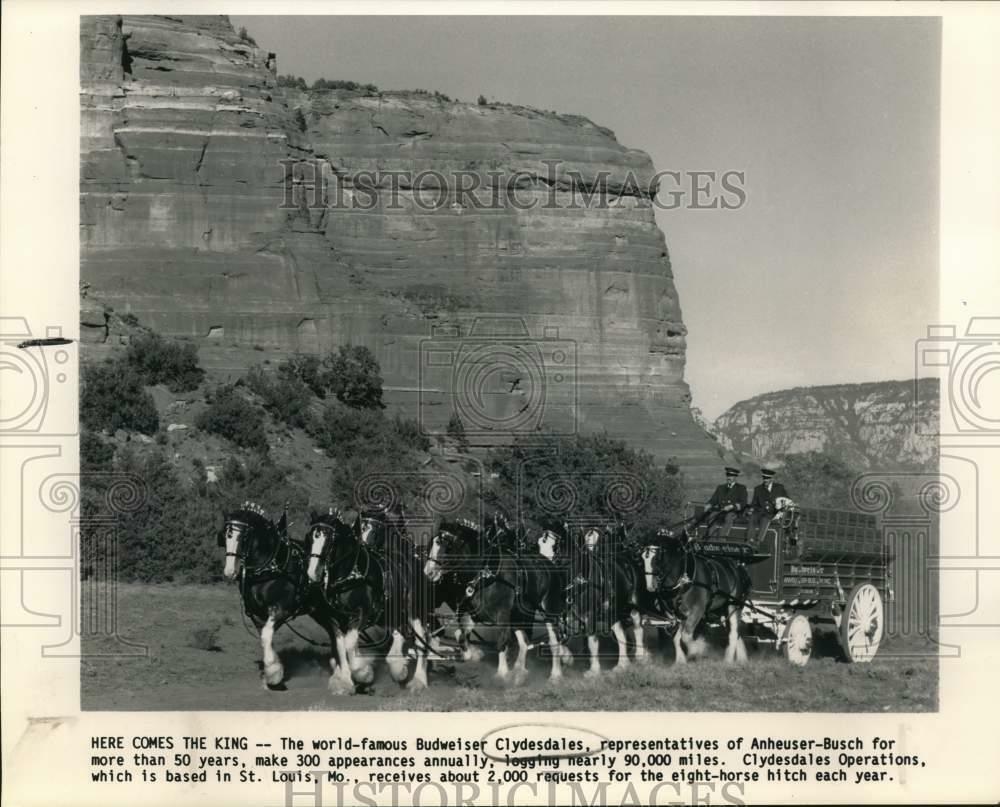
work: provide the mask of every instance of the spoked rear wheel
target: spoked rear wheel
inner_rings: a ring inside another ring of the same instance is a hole
[[[807,617],[801,613],[791,619],[786,626],[782,638],[783,652],[787,660],[795,666],[805,666],[811,657],[813,646],[812,626]]]
[[[884,608],[882,598],[877,588],[872,583],[863,583],[854,587],[847,599],[841,620],[839,632],[841,647],[847,660],[856,663],[867,663],[872,661],[880,645],[884,630]]]

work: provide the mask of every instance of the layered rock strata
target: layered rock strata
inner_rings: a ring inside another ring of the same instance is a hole
[[[931,468],[937,461],[938,381],[930,378],[918,381],[895,381],[808,387],[772,392],[737,403],[715,421],[714,430],[724,448],[750,455],[761,462],[780,462],[781,455],[818,450],[837,455],[857,469]]]
[[[235,374],[273,354],[327,350],[348,342],[373,348],[385,377],[387,401],[439,429],[457,407],[473,444],[515,432],[605,430],[682,464],[697,489],[715,476],[721,459],[717,445],[692,421],[684,379],[685,333],[668,253],[648,200],[653,167],[646,154],[620,146],[610,131],[582,118],[512,106],[452,102],[428,94],[293,90],[277,86],[273,56],[237,36],[225,17],[83,17],[81,28],[81,273],[93,296],[165,334],[196,340],[207,368]],[[102,350],[101,328],[92,328],[93,351]]]

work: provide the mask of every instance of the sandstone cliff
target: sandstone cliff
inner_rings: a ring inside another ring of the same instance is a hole
[[[503,344],[532,342],[498,378],[483,382],[473,357],[467,383],[482,384],[484,430],[527,408],[534,418],[517,420],[517,428],[604,429],[664,458],[677,457],[697,489],[716,477],[721,462],[719,448],[692,419],[684,378],[685,330],[666,246],[640,181],[654,172],[647,154],[620,146],[610,131],[582,118],[505,105],[482,106],[415,94],[293,90],[277,86],[273,56],[236,36],[226,17],[84,17],[81,26],[81,275],[92,296],[164,334],[196,340],[207,369],[234,374],[265,358],[300,351],[323,351],[347,342],[369,345],[381,362],[388,402],[442,426],[452,408],[453,377],[427,368],[430,348],[459,344],[451,360],[474,354],[484,340],[501,345],[479,360],[503,359]],[[456,197],[432,206],[419,203],[436,189],[434,176],[369,189],[360,181],[369,171],[389,169],[415,176],[425,169],[448,175],[460,170],[482,183],[485,196],[515,191],[523,204],[476,206]],[[328,192],[319,205],[311,204],[309,175],[295,204],[288,205],[289,161],[321,161]],[[579,201],[603,170],[613,204],[587,207]],[[107,331],[97,322],[88,331],[92,355],[108,348]],[[368,190],[369,206],[331,205],[332,187],[353,199]]]
[[[798,388],[764,394],[735,404],[715,421],[714,430],[724,448],[747,454],[764,463],[779,461],[780,455],[822,450],[840,457],[857,469],[930,468],[936,460],[937,441],[927,435],[935,430],[939,389],[937,380],[929,378],[917,381],[894,381]],[[916,430],[915,410],[922,420]],[[915,392],[921,403],[914,408]]]

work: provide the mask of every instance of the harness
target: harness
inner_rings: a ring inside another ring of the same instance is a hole
[[[262,564],[251,567],[247,561],[247,546],[250,541],[241,541],[241,551],[233,553],[228,551],[225,556],[238,558],[241,563],[239,583],[239,591],[245,615],[252,617],[250,605],[252,597],[251,589],[255,586],[276,579],[284,578],[292,580],[295,597],[290,619],[305,613],[305,587],[299,584],[289,569],[293,559],[297,560],[304,576],[305,562],[303,549],[285,536],[279,535],[269,558]],[[248,536],[252,533],[252,527],[246,522],[234,520],[226,523],[239,525],[245,529]]]
[[[732,605],[742,608],[747,605],[748,600],[745,594],[735,598],[721,587],[722,572],[731,568],[734,585],[738,591],[749,592],[750,578],[743,563],[728,562],[699,553],[696,547],[687,544],[684,548],[683,572],[671,589],[673,596],[670,604],[677,615],[682,617],[686,615],[681,607],[684,594],[694,586],[708,591],[709,599],[705,609],[705,616],[715,616],[722,609]],[[698,579],[698,560],[702,561],[702,568],[708,572],[708,581]],[[722,602],[716,603],[717,597]]]

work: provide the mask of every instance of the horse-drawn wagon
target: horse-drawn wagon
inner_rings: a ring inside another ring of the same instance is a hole
[[[885,603],[893,599],[890,561],[876,517],[852,511],[796,508],[773,520],[747,568],[752,582],[750,601],[742,613],[746,634],[761,643],[772,643],[793,665],[807,664],[817,640],[835,633],[844,659],[851,662],[871,662],[885,633]],[[743,543],[753,534],[749,524],[737,519],[724,541]],[[704,522],[695,529],[695,540],[704,539],[711,527]],[[703,513],[701,506],[691,504],[688,510],[695,518]]]

